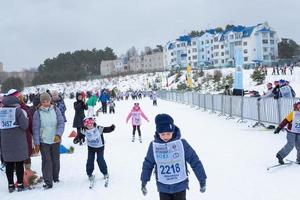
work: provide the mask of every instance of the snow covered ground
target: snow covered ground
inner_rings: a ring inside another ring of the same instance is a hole
[[[143,143],[131,143],[131,125],[125,123],[125,119],[133,104],[132,100],[116,102],[116,114],[100,114],[97,120],[99,125],[110,126],[113,122],[116,126],[116,131],[105,135],[106,144],[105,155],[110,176],[110,183],[108,188],[103,187],[104,181],[96,165],[95,168],[96,182],[93,190],[88,189],[89,183],[85,171],[85,165],[87,157],[87,147],[75,145],[75,154],[61,155],[61,162],[60,183],[55,184],[51,190],[44,190],[40,188],[31,191],[8,193],[5,173],[0,172],[0,200],[25,200],[40,199],[44,200],[61,199],[69,199],[73,200],[81,199],[130,200],[152,200],[159,199],[153,175],[151,181],[147,186],[148,194],[145,198],[141,192],[140,176],[142,163],[149,143],[153,138],[155,127],[154,118],[157,113],[167,113],[173,116],[176,125],[181,129],[182,135],[195,149],[203,163],[208,177],[207,182],[207,191],[203,194],[199,192],[200,187],[198,181],[190,168],[190,189],[187,193],[187,200],[215,200],[220,199],[229,200],[299,200],[298,180],[300,180],[300,166],[295,164],[267,171],[267,167],[277,163],[275,156],[277,152],[285,143],[285,132],[275,136],[271,131],[261,131],[248,128],[251,122],[240,124],[236,123],[237,119],[227,120],[223,117],[188,106],[162,100],[158,100],[158,107],[153,107],[151,102],[148,98],[139,101],[144,112],[150,118],[150,123],[144,122],[142,126]],[[74,113],[72,100],[66,99],[68,123],[67,121],[63,142],[66,147],[72,145],[72,139],[67,137],[73,129],[72,124]],[[33,168],[41,175],[41,158],[36,156],[33,160]],[[295,149],[287,158],[295,160]]]

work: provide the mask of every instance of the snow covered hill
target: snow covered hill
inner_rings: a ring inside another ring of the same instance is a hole
[[[179,77],[178,82],[175,82],[176,74],[167,78],[169,72],[161,72],[144,74],[130,75],[123,77],[110,78],[86,81],[69,82],[63,83],[41,85],[36,87],[31,87],[25,88],[24,93],[35,93],[38,87],[40,91],[44,91],[47,89],[53,90],[54,89],[67,93],[81,91],[95,91],[100,89],[105,88],[111,89],[116,88],[121,91],[126,91],[130,89],[135,90],[151,90],[155,84],[157,88],[168,89],[177,89],[177,86],[182,83],[186,83],[186,72],[182,70],[182,75]],[[268,67],[268,75],[265,80],[263,84],[257,86],[255,82],[253,82],[250,76],[253,72],[253,69],[243,71],[243,77],[244,75],[243,84],[245,90],[254,90],[259,91],[261,95],[266,89],[266,83],[270,82],[272,83],[276,80],[284,79],[289,81],[291,86],[293,87],[295,91],[297,96],[300,96],[300,68],[296,67],[292,76],[288,70],[287,75],[271,75],[272,69]],[[234,68],[225,68],[220,70],[224,78],[227,74],[234,74]],[[218,93],[221,91],[215,91],[210,87],[207,89],[203,88],[202,93]],[[213,74],[215,70],[205,70],[204,73]],[[201,77],[198,81],[193,83],[194,86],[201,82]]]

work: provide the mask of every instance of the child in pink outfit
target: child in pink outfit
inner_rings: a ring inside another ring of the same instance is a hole
[[[136,130],[138,130],[139,138],[140,143],[142,143],[141,132],[140,128],[142,119],[142,117],[147,121],[149,122],[148,118],[146,116],[141,109],[139,105],[139,103],[134,103],[134,105],[131,111],[128,115],[126,121],[127,124],[130,118],[132,118],[132,124],[133,128],[132,137],[132,142],[136,141],[135,140],[135,134]]]

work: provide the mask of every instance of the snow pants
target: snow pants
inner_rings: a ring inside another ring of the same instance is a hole
[[[104,159],[104,147],[99,148],[95,148],[91,147],[88,146],[88,157],[86,167],[86,172],[88,176],[91,176],[94,170],[94,166],[95,154],[97,154],[97,158],[96,160],[99,168],[102,174],[104,175],[108,174],[107,165],[105,160]]]
[[[294,147],[296,147],[297,153],[297,161],[300,161],[300,135],[295,134],[293,133],[287,132],[287,137],[286,135],[287,141],[286,145],[277,153],[283,158],[284,158],[292,151]]]
[[[6,162],[6,174],[8,182],[9,185],[14,184],[14,168],[16,171],[17,179],[17,183],[22,183],[23,185],[24,168],[24,162],[22,161],[18,162]]]
[[[186,200],[186,190],[184,190],[184,191],[176,193],[171,194],[167,193],[163,193],[161,192],[159,193],[160,199],[161,200]]]
[[[49,144],[41,143],[40,146],[41,155],[42,159],[42,172],[44,181],[47,185],[51,186],[53,185],[53,181],[57,181],[59,180],[60,162],[60,153],[59,151],[60,147],[60,143]]]

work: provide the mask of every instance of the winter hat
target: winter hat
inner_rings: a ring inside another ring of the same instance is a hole
[[[53,90],[51,93],[53,99],[57,100],[59,98],[59,94],[57,90]]]
[[[282,79],[280,80],[279,81],[279,85],[282,86],[286,84],[286,81]]]
[[[45,92],[41,94],[40,97],[40,102],[47,101],[51,101],[51,96],[46,92]]]
[[[94,125],[95,122],[93,118],[85,118],[83,121],[85,127],[89,126]]]
[[[156,131],[157,133],[168,132],[173,132],[175,126],[174,125],[174,121],[172,117],[170,115],[166,114],[159,114],[155,117]]]
[[[11,89],[3,96],[11,96],[11,95],[15,96],[16,92],[17,93],[19,92],[15,89]]]

